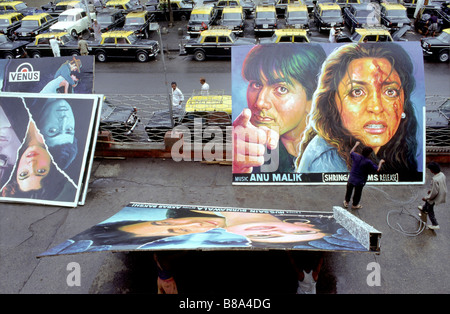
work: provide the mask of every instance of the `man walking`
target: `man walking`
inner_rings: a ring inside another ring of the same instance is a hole
[[[209,85],[210,84],[206,83],[206,79],[203,77],[201,77],[200,80],[200,84],[202,85],[201,88],[201,95],[209,95]]]
[[[181,107],[181,105],[184,100],[184,96],[180,89],[177,87],[177,83],[176,82],[172,82],[171,84],[172,90],[172,105],[174,106]]]
[[[49,41],[49,43],[51,47],[54,57],[60,57],[59,39],[54,36],[52,36]]]
[[[80,54],[83,56],[89,55],[88,54],[88,45],[86,41],[86,40],[83,39],[81,35],[80,35],[78,39],[78,49],[80,50]]]
[[[435,205],[442,204],[446,202],[447,187],[446,184],[446,176],[441,172],[439,164],[435,162],[430,162],[427,167],[433,175],[431,184],[432,182],[431,190],[427,194],[422,200],[425,202],[423,206],[418,206],[419,210],[420,210],[428,214],[429,217],[432,224],[426,226],[430,229],[440,229],[439,225],[435,217],[434,208]]]

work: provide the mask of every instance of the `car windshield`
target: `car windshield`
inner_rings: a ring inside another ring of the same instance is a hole
[[[26,28],[30,28],[39,27],[39,24],[37,20],[22,20],[21,25],[21,27]]]
[[[271,19],[275,18],[275,16],[274,12],[268,12],[262,11],[264,12],[257,12],[256,17],[256,18],[263,19]]]
[[[75,17],[73,15],[69,15],[61,14],[60,16],[59,14],[58,21],[61,22],[70,22],[75,21]]]
[[[10,24],[9,19],[0,19],[0,26],[9,26]]]
[[[450,34],[445,32],[443,32],[436,38],[446,43],[450,43]]]
[[[240,21],[242,18],[241,14],[236,12],[237,13],[224,13],[223,15],[223,19],[225,20],[229,20]]]
[[[192,14],[190,17],[190,21],[195,22],[209,22],[209,14]]]
[[[145,22],[144,18],[132,17],[134,18],[126,18],[125,26],[126,25],[141,25],[145,23]]]
[[[406,12],[406,10],[391,10],[387,11],[387,17],[400,18],[407,17]]]
[[[15,8],[17,10],[22,10],[27,8],[27,5],[24,3],[20,3],[16,5]]]
[[[288,14],[288,18],[307,18],[307,11],[292,11],[294,12],[289,12]]]
[[[108,24],[112,22],[113,22],[113,17],[109,15],[97,15],[97,22],[101,24]]]
[[[325,10],[323,11],[322,12],[322,17],[340,17],[341,15],[341,11],[339,10]]]

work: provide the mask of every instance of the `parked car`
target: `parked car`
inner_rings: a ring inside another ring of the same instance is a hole
[[[354,4],[369,3],[369,1],[365,0],[334,0],[328,2],[333,2],[337,4],[343,9],[349,7]],[[384,1],[386,0],[382,0]],[[398,0],[394,0],[396,1]]]
[[[269,35],[269,36],[273,35],[275,29],[277,29],[278,20],[275,8],[273,5],[257,5],[255,11],[254,26],[254,30],[255,36],[265,35]]]
[[[174,20],[188,21],[190,17],[192,11],[195,5],[195,2],[191,0],[170,0],[171,7]],[[169,16],[168,1],[166,0],[162,0],[158,1],[149,1],[145,4],[146,8],[146,11],[148,11],[155,15],[156,20],[169,20]]]
[[[440,35],[436,37],[429,37],[421,39],[421,45],[423,52],[424,57],[430,57],[435,59],[441,62],[449,62],[450,42],[450,28],[447,29],[444,29]]]
[[[272,37],[268,38],[261,38],[259,42],[260,44],[279,43],[306,43],[310,42],[306,29],[300,29],[290,28],[292,29],[286,28],[288,29],[276,29]]]
[[[34,58],[49,57],[53,57],[53,52],[49,42],[50,38],[54,37],[60,39],[59,48],[60,46],[60,55],[65,56],[80,55],[78,47],[78,41],[66,32],[50,32],[37,35],[34,40],[25,47],[28,56]]]
[[[25,46],[30,42],[26,41],[17,40],[15,41],[11,41],[6,35],[2,34],[0,34],[0,57],[3,59],[13,59],[26,56],[25,55]]]
[[[245,21],[245,15],[242,7],[238,6],[233,6],[231,7],[225,7],[223,8],[221,17],[218,23],[220,25],[231,29],[234,34],[238,35],[242,35],[244,31]]]
[[[0,13],[2,14],[7,13],[11,13],[16,12],[21,13],[26,16],[32,14],[39,13],[40,10],[34,7],[28,7],[27,4],[21,1],[3,1],[5,2],[0,2]]]
[[[101,10],[97,11],[96,16],[97,23],[99,24],[101,28],[101,32],[105,32],[114,29],[123,27],[125,22],[125,17],[123,11],[118,9],[106,9],[108,8]]]
[[[406,9],[403,5],[399,4],[386,3],[382,3],[380,11],[381,19],[381,24],[387,27],[392,32],[397,31],[405,25],[411,25],[411,22],[406,13]]]
[[[393,42],[394,40],[390,32],[386,29],[382,27],[367,27],[365,28],[357,28],[354,33],[350,36],[348,36],[344,33],[340,33],[337,37],[337,42],[355,42],[359,43],[366,42]]]
[[[448,98],[440,105],[436,108],[429,108],[427,105],[426,116],[426,146],[450,146],[450,98]]]
[[[138,1],[132,0],[111,0],[106,2],[105,7],[108,8],[119,9],[127,13],[130,12],[138,10],[142,10],[145,8],[141,5],[140,5]]]
[[[216,19],[217,13],[216,9],[212,6],[201,6],[199,7],[195,7],[192,11],[187,26],[187,33],[192,36],[197,36],[203,31],[209,28],[213,24],[215,19]]]
[[[249,16],[254,13],[255,8],[255,4],[251,1],[237,0],[218,0],[214,5],[216,9],[218,12],[218,16],[220,17],[222,13],[223,8],[232,6],[234,7],[238,6],[242,7],[246,16]]]
[[[116,141],[125,141],[128,137],[135,129],[140,121],[140,120],[137,114],[137,108],[132,106],[123,104],[119,105],[115,105],[111,103],[105,98],[101,109],[100,124],[99,131],[110,131],[113,139]]]
[[[301,4],[302,2],[298,0],[276,0],[275,7],[277,15],[277,16],[282,17],[285,15],[286,11],[288,5],[297,4]]]
[[[67,32],[75,38],[77,38],[79,34],[88,31],[91,25],[91,21],[89,16],[87,15],[86,11],[80,8],[70,9],[65,11],[60,14],[58,18],[58,22],[51,26],[50,29],[53,32]]]
[[[204,61],[209,56],[222,56],[231,57],[231,47],[239,45],[252,45],[256,44],[256,39],[252,38],[245,38],[237,37],[230,29],[218,28],[213,28],[209,30],[202,31],[199,37],[188,40],[187,43],[182,44],[180,54],[183,55],[193,55],[196,61]]]
[[[125,17],[125,23],[122,29],[128,31],[133,31],[137,37],[142,38],[148,39],[150,32],[150,25],[155,19],[155,15],[147,11],[136,11],[128,13]]]
[[[141,39],[136,36],[133,31],[116,30],[103,33],[100,43],[93,42],[90,44],[91,54],[94,54],[98,62],[105,62],[107,59],[120,57],[127,58],[135,58],[140,62],[146,62],[152,57],[156,57],[160,50],[158,42],[154,40],[145,39]]]
[[[323,30],[329,30],[336,25],[337,30],[341,30],[344,26],[344,25],[340,6],[334,3],[321,3],[315,6],[313,16],[314,14],[314,20],[319,32],[323,32]]]
[[[29,40],[27,41],[33,40],[35,36],[41,33],[48,31],[51,26],[57,22],[57,18],[52,17],[49,13],[40,13],[33,15],[28,15],[23,18],[21,22],[21,25],[14,33],[17,38],[21,40]]]
[[[356,28],[359,28],[367,26],[381,25],[380,22],[380,13],[374,5],[370,3],[366,3],[362,4],[353,4],[343,9],[343,16],[344,22],[350,31],[351,34],[353,34]]]
[[[21,19],[22,20],[24,16],[22,13],[14,12],[15,13],[10,13],[0,14],[0,30],[1,30],[3,34],[7,35],[9,38],[13,34],[16,29],[20,27],[21,23]]]
[[[307,30],[309,30],[309,17],[308,13],[307,6],[302,4],[289,4],[286,8],[285,15],[286,27],[289,28],[299,28]]]
[[[63,12],[69,9],[76,8],[82,8],[86,10],[85,5],[79,0],[65,0],[63,1],[58,1],[54,3],[50,2],[49,4],[42,6],[42,9],[46,12],[55,17],[57,17]]]

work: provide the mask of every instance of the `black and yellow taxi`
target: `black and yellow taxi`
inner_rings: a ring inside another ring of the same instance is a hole
[[[66,32],[48,32],[37,35],[31,43],[28,43],[25,48],[28,56],[34,58],[49,57],[53,57],[53,53],[50,44],[50,39],[54,37],[59,39],[59,43],[60,55],[63,56],[80,55],[78,48],[78,41],[71,36]]]
[[[309,30],[309,17],[307,7],[306,5],[298,3],[294,4],[290,4],[286,6],[285,15],[286,27],[291,28],[299,28],[307,30]]]
[[[371,27],[367,27],[359,28],[355,29],[354,33],[349,37],[342,33],[337,37],[337,42],[355,42],[359,43],[368,42],[393,42],[394,40],[392,37],[390,32],[385,28],[381,26],[375,26]]]
[[[246,16],[253,14],[255,9],[255,5],[253,1],[237,0],[218,0],[214,5],[217,11],[218,11],[218,15],[219,17],[222,12],[222,10],[226,7],[232,7],[230,6],[238,7],[236,6],[242,7],[244,12]]]
[[[195,4],[192,0],[170,0],[170,5],[172,13],[174,19],[184,21],[188,21],[193,8],[194,8]],[[158,11],[154,13],[159,13],[160,19],[165,18],[163,19],[169,20],[170,16],[169,17],[168,0],[159,0]]]
[[[238,35],[242,35],[244,31],[245,21],[245,15],[242,6],[230,6],[223,8],[221,17],[218,23],[220,25],[231,29],[234,34]]]
[[[79,0],[72,0],[66,1],[68,0],[64,0],[62,1],[57,2],[53,3],[50,3],[42,7],[43,10],[53,16],[57,16],[61,13],[69,9],[74,8],[81,7],[85,5]]]
[[[91,42],[89,46],[91,49],[90,54],[94,54],[98,62],[104,62],[109,58],[135,58],[140,62],[144,62],[148,61],[150,57],[156,57],[160,49],[158,42],[154,40],[144,39],[138,38],[133,31],[113,30],[102,34],[100,42]]]
[[[368,1],[362,0],[334,0],[336,1],[331,1],[329,2],[334,2],[340,6],[342,8],[350,7],[353,3],[354,4],[368,3]]]
[[[381,24],[387,27],[392,32],[396,31],[406,25],[411,25],[411,21],[407,16],[406,8],[402,4],[394,3],[381,3],[380,8]]]
[[[361,4],[353,4],[350,6],[343,9],[343,13],[344,23],[348,28],[353,35],[356,28],[360,28],[369,25],[369,26],[380,25],[380,15],[379,11],[376,6],[371,3],[365,3]]]
[[[301,1],[297,0],[276,0],[275,4],[275,8],[277,13],[277,15],[281,17],[285,15],[287,7],[290,5],[297,4],[303,4]]]
[[[28,15],[36,13],[40,13],[39,12],[38,8],[28,7],[27,4],[21,1],[3,1],[1,2],[0,3],[0,13],[18,12],[23,14],[24,15]]]
[[[22,20],[24,16],[22,13],[14,12],[15,13],[10,13],[0,14],[0,29],[2,33],[8,36],[11,36],[16,29],[20,27],[21,23],[21,19]]]
[[[28,41],[24,41],[18,40],[13,41],[3,34],[0,34],[0,58],[5,59],[13,59],[26,56],[26,52],[25,48],[26,46],[29,42]]]
[[[317,27],[319,32],[326,30],[330,30],[332,27],[336,26],[337,29],[342,29],[344,26],[343,19],[341,11],[341,7],[335,3],[319,3],[315,8],[313,13],[314,17],[314,21]]]
[[[277,29],[278,21],[275,6],[267,4],[257,5],[255,10],[254,27],[254,32],[256,36],[267,35],[271,36],[274,32],[275,29]]]
[[[201,32],[199,37],[191,39],[182,45],[180,53],[182,55],[193,55],[196,61],[205,61],[207,56],[221,56],[230,57],[232,48],[233,46],[242,45],[252,45],[256,44],[256,39],[252,38],[247,38],[237,37],[230,29],[222,27],[215,27]]]
[[[41,33],[48,31],[50,27],[58,21],[57,17],[53,17],[47,13],[40,13],[38,14],[28,15],[23,18],[21,22],[21,25],[14,33],[18,39],[25,40],[34,40],[35,36]]]
[[[99,26],[100,24],[101,32],[105,32],[114,29],[123,27],[125,22],[125,18],[124,11],[117,9],[107,8],[103,8],[105,9],[97,10],[96,15],[96,19]]]
[[[213,6],[198,6],[193,9],[191,13],[190,18],[187,25],[187,33],[192,36],[198,36],[202,31],[206,30],[211,27],[215,20],[217,15],[217,9]]]
[[[105,6],[106,8],[117,9],[121,10],[125,12],[129,12],[137,10],[142,10],[143,6],[139,4],[135,1],[129,0],[110,0],[106,2]]]
[[[125,23],[122,29],[128,31],[133,31],[137,37],[144,38],[149,38],[150,27],[150,23],[152,23],[155,19],[154,15],[147,11],[134,11],[129,13],[125,17]]]
[[[307,31],[304,29],[288,28],[283,29],[279,29],[275,30],[274,34],[269,38],[261,38],[259,42],[260,44],[279,43],[308,43],[310,42]]]
[[[440,35],[436,37],[429,37],[421,39],[421,44],[423,52],[424,57],[428,57],[433,58],[441,62],[449,62],[450,58],[449,59],[450,47],[450,28],[446,28],[448,29],[444,29]]]

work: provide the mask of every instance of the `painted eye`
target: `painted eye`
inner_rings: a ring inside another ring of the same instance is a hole
[[[262,84],[256,81],[252,81],[250,84],[251,88],[256,89],[260,89],[262,88]]]
[[[39,169],[38,168],[37,173],[42,174],[44,174],[48,171],[45,169]]]
[[[385,94],[389,97],[394,98],[392,97],[397,97],[398,95],[399,94],[397,89],[387,89],[385,92]]]
[[[289,91],[286,87],[282,86],[278,86],[280,87],[276,87],[278,88],[276,89],[278,93],[283,94],[287,94]]]
[[[351,90],[350,95],[353,97],[360,97],[365,95],[365,94],[364,90],[359,88],[356,88]]]
[[[28,176],[28,171],[22,171],[24,172],[20,172],[19,175],[20,178],[24,178],[24,177]]]
[[[57,133],[57,129],[55,128],[49,128],[48,130],[48,134],[56,134]]]

